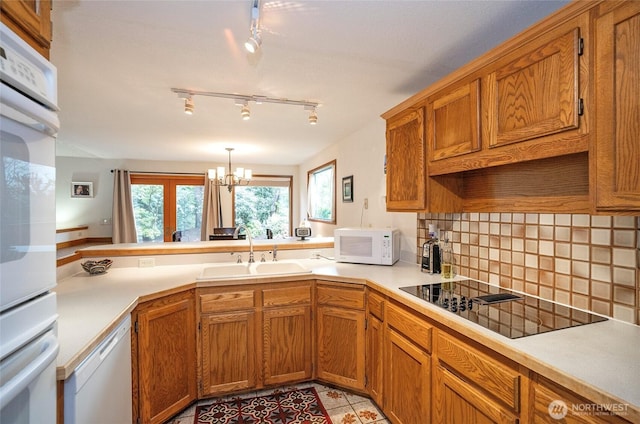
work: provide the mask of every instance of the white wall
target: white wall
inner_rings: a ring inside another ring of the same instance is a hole
[[[299,180],[304,183],[299,186],[301,203],[300,220],[306,216],[307,204],[307,193],[306,186],[307,172],[336,158],[337,185],[336,202],[336,225],[312,222],[312,234],[320,236],[333,236],[333,229],[341,227],[394,227],[400,229],[402,236],[401,248],[403,252],[402,259],[415,263],[417,230],[416,225],[416,213],[396,213],[386,212],[386,177],[384,173],[384,159],[386,148],[384,119],[379,118],[370,124],[326,149],[314,157],[302,163],[300,167]],[[353,203],[342,202],[342,178],[353,175]],[[368,209],[363,209],[365,197],[368,199]]]
[[[110,171],[115,168],[136,171],[178,173],[205,173],[208,168],[227,164],[221,163],[154,161],[132,160],[116,160],[63,157],[56,157],[56,228],[66,228],[81,225],[89,225],[88,233],[82,237],[111,237],[112,233],[111,219],[112,213],[113,175]],[[294,188],[301,186],[297,179],[298,167],[294,166],[270,166],[234,163],[233,166],[241,166],[252,169],[254,174],[294,175]],[[70,198],[71,181],[93,182],[94,198]],[[224,226],[231,226],[232,214],[232,203],[231,194],[226,190],[221,190]],[[295,217],[299,216],[299,199],[294,195],[293,204],[294,228],[298,223]],[[101,222],[105,219],[109,222],[105,225]]]

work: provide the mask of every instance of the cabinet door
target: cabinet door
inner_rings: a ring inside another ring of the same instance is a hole
[[[480,83],[479,78],[455,88],[449,88],[446,92],[436,94],[430,97],[427,104],[427,127],[428,155],[429,161],[434,161],[480,150],[480,128],[479,124],[480,116]]]
[[[487,93],[483,96],[486,100],[486,109],[487,130],[489,137],[489,147],[495,147],[576,129],[579,125],[579,96],[580,92],[579,77],[580,28],[565,25],[548,34],[541,40],[536,40],[516,51],[517,57],[507,56],[487,78]]]
[[[51,0],[13,0],[0,2],[2,21],[4,23],[46,58],[49,59],[49,50],[51,38]]]
[[[593,139],[592,150],[590,157],[595,174],[595,207],[600,210],[621,210],[636,211],[640,210],[640,124],[640,107],[638,97],[640,90],[640,2],[631,1],[596,19],[595,73],[596,99],[596,135]]]
[[[358,310],[353,310],[327,306],[318,306],[317,311],[317,375],[319,379],[337,384],[343,387],[364,390],[365,364],[365,326],[364,311]]]
[[[195,305],[191,292],[188,299],[181,295],[157,301],[143,307],[137,315],[138,329],[137,337],[138,373],[137,383],[139,387],[139,417],[141,423],[159,423],[163,422],[195,400],[197,396],[196,383],[196,350]]]
[[[462,380],[444,368],[438,366],[435,370],[435,382],[433,407],[434,411],[433,424],[497,423],[504,424],[518,422],[518,418],[503,408],[498,404],[475,390]]]
[[[202,315],[202,396],[237,391],[256,387],[256,323],[255,311],[245,311]]]
[[[591,407],[594,402],[588,401],[573,394],[550,383],[542,383],[538,382],[533,384],[533,391],[534,401],[531,410],[531,417],[530,422],[535,423],[544,423],[551,424],[561,422],[567,424],[593,424],[616,423],[628,423],[628,421],[624,420],[617,416],[604,414],[600,415],[586,411],[576,415],[572,410],[573,405]],[[605,411],[598,411],[599,414]]]
[[[264,381],[265,385],[279,384],[308,379],[312,377],[311,342],[311,314],[309,306],[300,306],[264,310],[263,315],[263,331]]]
[[[387,186],[386,190],[387,204],[387,211],[413,211],[424,210],[426,206],[426,152],[423,117],[423,107],[410,109],[387,121],[387,139],[386,152]]]
[[[405,424],[421,424],[431,422],[430,411],[431,397],[430,393],[431,381],[431,359],[429,355],[399,334],[389,328],[387,332],[385,355],[386,353],[385,370],[384,403],[384,412],[394,423]]]
[[[384,329],[383,322],[372,314],[369,314],[368,317],[366,333],[366,359],[367,363],[366,376],[367,390],[372,399],[376,402],[377,405],[383,408],[383,368],[384,346]]]

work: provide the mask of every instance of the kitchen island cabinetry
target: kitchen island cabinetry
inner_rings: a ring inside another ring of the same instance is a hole
[[[51,12],[52,0],[11,0],[0,2],[1,17],[1,21],[11,29],[37,51],[48,60],[52,35]]]
[[[592,140],[591,169],[593,174],[595,205],[596,211],[640,211],[640,169],[638,165],[640,158],[640,108],[638,94],[640,90],[640,2],[631,1],[623,3],[610,2],[600,5],[601,13],[595,20],[595,100],[596,132]]]
[[[317,310],[316,330],[317,338],[317,377],[324,381],[359,391],[365,391],[365,294],[364,287],[360,285],[336,283],[318,280],[316,288]]]
[[[437,359],[434,371],[433,406],[433,423],[464,422],[516,423],[523,408],[521,401],[521,393],[527,386],[523,380],[527,376],[518,371],[518,366],[492,352],[484,352],[459,339],[438,329],[435,344],[435,355]]]
[[[135,332],[132,337],[133,407],[133,421],[147,424],[162,423],[197,399],[196,380],[195,304],[193,290],[183,292],[139,304],[132,314]]]

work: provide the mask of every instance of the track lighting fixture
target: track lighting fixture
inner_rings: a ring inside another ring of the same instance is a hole
[[[195,107],[191,96],[185,98],[185,105],[184,110],[185,114],[190,115],[192,115],[194,112]]]
[[[171,88],[171,91],[177,94],[180,99],[185,99],[185,113],[190,114],[194,112],[193,96],[203,96],[232,99],[236,105],[241,107],[241,116],[243,120],[249,120],[251,112],[249,106],[249,102],[253,102],[257,104],[270,103],[275,103],[287,105],[303,106],[305,111],[309,111],[308,121],[310,125],[316,125],[318,120],[317,111],[319,103],[302,100],[294,100],[283,98],[275,98],[259,95],[247,95],[227,93],[198,91],[176,88]]]
[[[255,31],[248,39],[245,43],[245,47],[248,52],[253,54],[254,53],[259,49],[262,43],[262,39],[259,32]]]
[[[242,107],[241,110],[241,116],[243,120],[249,120],[250,118],[250,110],[247,102],[245,102]]]
[[[310,125],[316,125],[317,123],[318,118],[317,116],[316,107],[314,106],[309,106],[304,108],[307,110],[311,111],[309,113],[308,121]]]
[[[251,11],[251,18],[250,35],[248,39],[245,43],[245,47],[248,52],[253,54],[253,53],[257,52],[261,45],[262,44],[261,31],[259,27],[260,15],[260,0],[254,0]]]

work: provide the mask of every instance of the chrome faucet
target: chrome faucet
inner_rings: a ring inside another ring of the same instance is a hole
[[[238,239],[238,235],[241,228],[245,228],[244,229],[249,240],[250,249],[248,263],[253,263],[255,262],[254,257],[254,252],[253,247],[252,236],[250,230],[244,225],[240,225],[235,228],[235,230],[233,234],[233,239]]]
[[[278,244],[274,245],[273,253],[273,257],[272,261],[277,261],[277,253],[278,249],[277,245]]]

